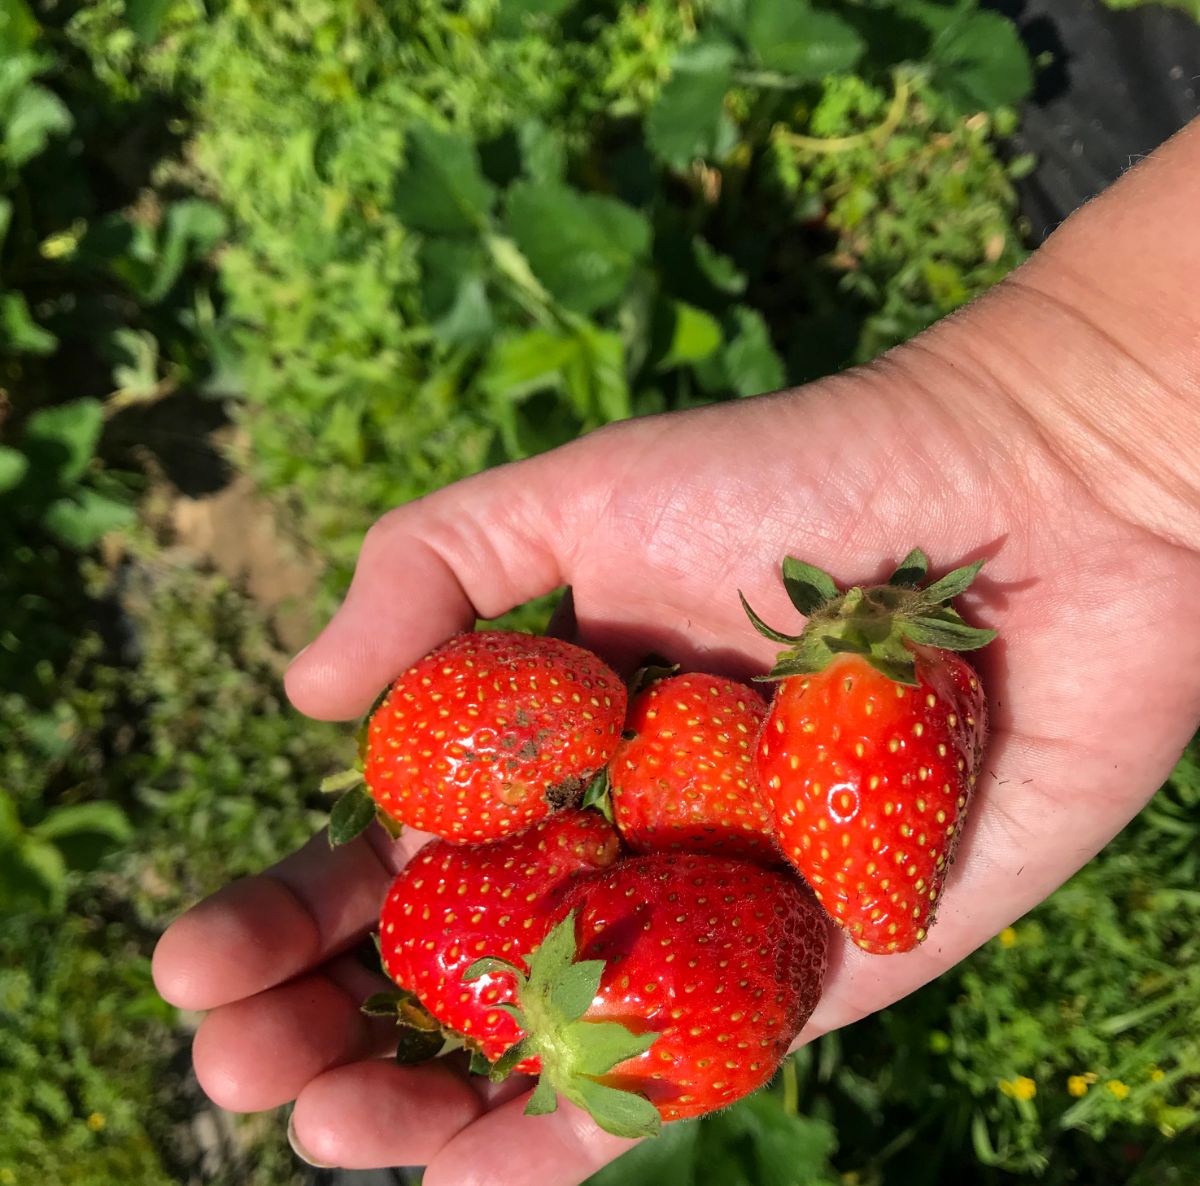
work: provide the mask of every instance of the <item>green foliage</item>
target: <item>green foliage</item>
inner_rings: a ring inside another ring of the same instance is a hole
[[[225,4],[156,49],[163,77],[188,73],[198,128],[194,155],[232,215],[234,240],[221,256],[221,272],[238,343],[253,464],[260,480],[292,501],[303,533],[332,563],[333,582],[343,582],[364,528],[385,509],[494,462],[538,452],[616,418],[767,390],[873,356],[988,287],[1021,257],[1008,172],[993,152],[993,132],[1029,86],[1030,67],[1008,21],[974,7],[901,0],[843,10],[763,0],[683,6],[669,0],[613,7],[593,0],[547,5],[411,3],[390,7]]]

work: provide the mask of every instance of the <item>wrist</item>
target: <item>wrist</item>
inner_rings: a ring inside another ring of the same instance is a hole
[[[1069,221],[1025,265],[983,299],[919,339],[920,349],[941,359],[974,392],[967,410],[994,430],[1011,432],[1014,420],[1023,421],[1048,460],[1065,468],[1106,510],[1173,543],[1200,552],[1200,299],[1195,296],[1195,277],[1200,274],[1200,156],[1200,120]]]

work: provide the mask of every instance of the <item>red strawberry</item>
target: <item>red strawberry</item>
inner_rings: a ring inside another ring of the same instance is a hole
[[[766,709],[760,695],[744,685],[711,674],[684,674],[656,681],[632,699],[624,733],[609,768],[614,819],[625,841],[637,851],[681,850],[744,856],[773,863],[781,859],[773,837],[772,820],[758,793],[754,762],[755,743]]]
[[[428,655],[396,680],[369,722],[363,772],[370,793],[386,816],[456,842],[480,842],[521,830],[562,806],[573,805],[592,776],[604,767],[618,742],[627,696],[619,678],[594,654],[561,640],[510,632],[492,631],[459,635]]]
[[[409,990],[441,1024],[460,1033],[491,1062],[497,1059],[521,1036],[515,1020],[496,1006],[515,999],[515,979],[504,970],[465,983],[462,973],[484,954],[500,954],[519,966],[550,929],[564,891],[576,877],[607,867],[618,858],[619,839],[609,823],[593,811],[562,811],[513,837],[478,846],[460,846],[437,840],[426,845],[392,882],[380,916],[380,954],[386,972],[400,987]],[[536,1069],[536,1061],[521,1069]]]
[[[572,885],[563,902],[572,911],[529,960],[529,977],[522,977],[516,1017],[528,1034],[498,1066],[538,1056],[544,1072],[526,1111],[553,1111],[557,1092],[590,1111],[604,1129],[625,1136],[651,1135],[661,1123],[702,1114],[728,1104],[767,1083],[817,1003],[826,966],[828,934],[823,916],[804,888],[787,872],[708,855],[659,853],[627,860]],[[484,960],[470,974],[504,967],[502,961]]]
[[[923,590],[918,587],[928,563],[916,549],[886,585],[839,592],[827,574],[788,558],[783,578],[794,603],[809,619],[802,635],[791,637],[769,629],[746,607],[759,631],[788,645],[770,675],[780,682],[759,741],[757,760],[759,780],[776,816],[778,838],[786,855],[812,885],[820,901],[858,946],[876,955],[910,950],[926,937],[979,771],[986,735],[986,704],[981,684],[970,665],[955,652],[986,645],[995,632],[970,628],[947,603],[970,585],[982,562],[956,570]]]

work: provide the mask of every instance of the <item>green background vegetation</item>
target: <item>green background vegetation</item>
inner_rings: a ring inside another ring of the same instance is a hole
[[[148,955],[164,923],[199,896],[278,857],[320,825],[319,778],[347,761],[346,731],[301,720],[284,702],[278,680],[287,654],[343,588],[364,528],[387,507],[498,461],[532,454],[612,419],[758,393],[874,357],[997,281],[1024,256],[1012,180],[1031,165],[1002,151],[1033,73],[1009,21],[968,1],[880,0],[809,5],[798,0],[468,0],[362,4],[329,0],[5,0],[0,5],[0,1160],[0,1183],[299,1182],[276,1115],[235,1120],[206,1106],[187,1070],[192,1019],[162,1004],[149,982]],[[881,1015],[801,1051],[770,1091],[704,1123],[676,1126],[596,1179],[631,1184],[1192,1183],[1200,1173],[1200,766],[1186,757],[1162,795],[1115,843],[1049,901],[941,980]],[[262,533],[274,584],[221,537],[219,508]]]

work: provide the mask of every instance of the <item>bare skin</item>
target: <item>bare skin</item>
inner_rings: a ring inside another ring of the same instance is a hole
[[[354,718],[407,663],[454,632],[565,583],[573,587],[579,638],[620,663],[653,649],[697,668],[744,676],[763,669],[772,652],[743,619],[736,588],[773,624],[797,623],[775,576],[783,554],[802,556],[847,582],[880,578],[914,544],[927,550],[939,572],[981,556],[989,562],[963,607],[972,621],[998,628],[1002,639],[979,656],[994,720],[985,773],[936,926],[912,954],[868,957],[837,936],[825,994],[802,1042],[882,1009],[946,970],[1046,897],[1120,830],[1162,783],[1200,719],[1200,314],[1193,281],[1200,272],[1200,125],[1193,125],[1068,223],[1030,262],[990,295],[867,368],[781,395],[613,426],[556,451],[452,486],[386,515],[367,536],[345,605],[287,673],[287,691],[300,711],[319,718]],[[231,885],[172,924],[155,954],[155,980],[168,1001],[209,1012],[194,1043],[197,1075],[212,1099],[232,1110],[260,1110],[295,1100],[294,1139],[313,1161],[352,1167],[424,1163],[427,1186],[572,1186],[628,1147],[567,1105],[550,1117],[522,1117],[526,1083],[480,1086],[446,1065],[402,1069],[387,1062],[388,1032],[356,1012],[374,979],[340,954],[370,927],[391,876],[424,838],[413,834],[393,844],[379,830],[334,853],[321,836],[266,874]]]

